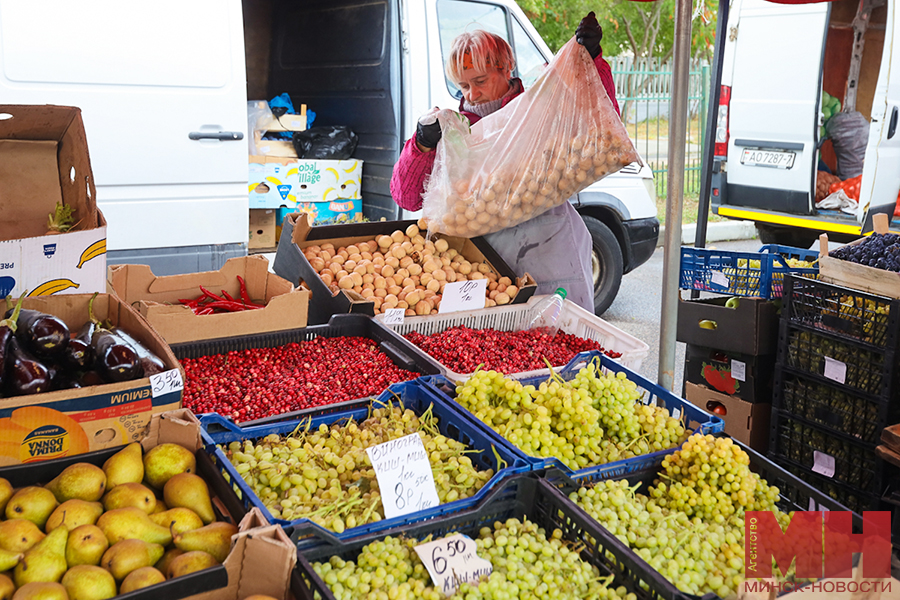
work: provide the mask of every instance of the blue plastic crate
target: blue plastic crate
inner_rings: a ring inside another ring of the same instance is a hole
[[[414,381],[393,384],[376,399],[343,405],[334,409],[326,406],[299,419],[243,428],[217,414],[200,415],[203,440],[215,466],[223,475],[246,510],[257,506],[269,521],[287,527],[301,525],[326,530],[307,519],[285,520],[274,518],[260,499],[238,473],[223,451],[215,444],[227,444],[234,441],[255,440],[271,434],[287,435],[309,420],[311,428],[352,418],[358,422],[365,420],[372,409],[402,402],[403,406],[420,415],[431,406],[433,415],[438,418],[438,428],[443,435],[456,440],[477,451],[467,455],[479,469],[494,469],[495,474],[474,496],[403,516],[387,519],[345,530],[342,534],[328,532],[339,539],[381,531],[385,529],[411,524],[473,507],[500,481],[509,476],[534,470],[532,464],[521,455],[509,451],[499,435],[467,421],[433,390]],[[507,464],[498,470],[497,456]]]
[[[598,357],[603,370],[615,373],[624,372],[628,379],[636,383],[641,391],[643,403],[664,406],[672,415],[682,418],[689,429],[705,433],[716,433],[724,431],[724,420],[701,409],[607,357],[597,350],[578,354],[557,374],[565,380],[572,380],[580,369]],[[545,458],[529,456],[510,442],[502,439],[508,451],[524,457],[532,463],[534,469],[556,468],[568,475],[590,476],[607,479],[626,475],[630,473],[658,467],[665,456],[673,452],[678,448],[672,448],[574,471],[555,458]],[[433,387],[437,393],[445,394],[452,400],[455,396],[455,385],[441,376],[430,376],[417,380],[423,385]],[[466,419],[475,421],[485,430],[494,431],[454,400],[451,405]],[[537,377],[519,380],[524,385],[539,386],[546,378]]]
[[[786,258],[792,258],[813,262],[818,259],[818,252],[780,245],[763,245],[758,252],[740,252],[688,247],[681,248],[680,288],[730,295],[761,297],[767,299],[782,298],[785,273],[814,278],[818,277],[818,267],[800,268],[787,266]],[[759,268],[751,267],[751,261],[759,261]]]

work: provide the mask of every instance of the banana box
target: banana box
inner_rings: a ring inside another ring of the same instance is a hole
[[[349,221],[361,211],[361,181],[363,162],[355,159],[341,160],[324,160],[290,159],[262,156],[250,156],[249,175],[249,208],[276,208],[285,207],[307,213],[315,220],[336,219],[344,213]]]
[[[125,444],[142,439],[154,414],[180,408],[184,377],[183,370],[169,347],[143,317],[113,294],[99,294],[93,302],[93,315],[102,322],[108,321],[128,332],[162,360],[167,370],[160,374],[135,380],[21,396],[4,397],[0,403],[0,466],[54,459]],[[88,304],[93,294],[69,294],[26,298],[22,307],[51,314],[63,320],[71,331],[78,331],[89,319]]]
[[[0,296],[14,295],[42,296],[60,294],[105,292],[106,286],[106,222],[95,201],[96,195],[80,108],[44,106],[0,105],[0,211],[4,216],[0,223]]]

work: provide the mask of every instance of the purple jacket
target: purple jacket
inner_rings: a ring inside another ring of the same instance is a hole
[[[391,196],[401,208],[412,211],[420,210],[422,206],[425,180],[432,171],[436,152],[422,152],[415,143],[415,133],[405,144],[394,167],[390,184]],[[616,99],[615,88],[610,66],[603,58],[601,53],[594,62],[606,91],[617,113],[621,113]],[[472,125],[481,119],[478,115],[463,110],[463,103],[461,99],[459,112],[468,118]],[[512,81],[519,87],[521,93],[524,89],[520,79],[516,78]],[[503,100],[501,108],[518,95],[509,96]]]

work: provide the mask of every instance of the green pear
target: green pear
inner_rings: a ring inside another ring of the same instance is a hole
[[[117,585],[112,575],[106,570],[98,566],[84,565],[79,565],[70,568],[62,578],[61,583],[66,589],[70,600],[106,600],[117,596]]]
[[[14,568],[20,561],[24,555],[23,553],[18,553],[0,549],[0,571],[4,572]]]
[[[15,593],[12,598],[14,600],[69,600],[65,587],[59,583],[51,582],[32,582],[20,587]]]
[[[123,483],[141,483],[144,477],[144,468],[142,456],[142,448],[140,443],[135,442],[128,445],[122,450],[107,459],[103,466],[103,470],[107,476],[107,489],[111,489]]]
[[[136,539],[128,539],[119,542],[110,547],[103,556],[100,565],[109,571],[117,581],[121,581],[130,573],[139,568],[153,565],[161,559],[164,553],[164,548],[158,544],[152,544]]]
[[[144,473],[145,480],[151,487],[162,490],[168,480],[173,476],[180,473],[196,473],[196,460],[193,452],[177,444],[171,443],[165,443],[157,446],[148,451],[143,457]]]
[[[166,577],[157,568],[147,566],[137,569],[128,574],[122,582],[120,588],[120,593],[123,594],[148,587],[166,581]]]
[[[106,489],[106,475],[100,467],[87,463],[76,463],[66,468],[55,478],[44,486],[55,495],[59,503],[75,498],[91,502],[95,502],[101,499]]]
[[[139,508],[149,515],[154,511],[157,501],[154,493],[150,489],[139,483],[123,483],[109,490],[103,498],[103,505],[106,511],[131,506]]]
[[[238,533],[238,528],[231,524],[223,522],[215,522],[201,528],[174,535],[174,541],[175,547],[186,552],[199,550],[209,553],[219,562],[223,562],[230,552],[232,536]]]
[[[164,574],[168,573],[169,566],[173,560],[185,552],[174,547],[167,550],[163,556],[154,566],[158,570]]]
[[[11,600],[14,594],[15,590],[15,585],[10,577],[4,574],[0,574],[0,600]]]
[[[42,540],[26,552],[23,558],[14,569],[14,581],[18,587],[34,582],[58,582],[67,570],[65,554],[66,545],[69,532],[65,526],[60,526],[53,530]]]
[[[157,498],[156,505],[154,509],[150,514],[156,514],[164,512],[170,509],[165,503],[164,500]]]
[[[106,536],[111,545],[127,539],[138,539],[151,543],[155,543],[165,546],[172,542],[172,534],[168,528],[162,527],[153,522],[145,512],[135,507],[128,507],[109,511],[103,514],[98,520],[97,524]]]
[[[204,524],[201,518],[193,511],[187,508],[181,507],[176,507],[160,513],[155,513],[150,515],[150,519],[155,523],[161,526],[169,528],[175,535],[188,531],[201,528]]]
[[[0,514],[2,514],[5,510],[6,505],[14,493],[14,489],[8,480],[0,477]],[[0,600],[2,600],[2,596],[0,596]]]
[[[95,524],[97,520],[104,511],[102,503],[96,502],[90,502],[79,499],[72,499],[64,502],[57,507],[48,519],[45,528],[51,531],[60,525],[65,525],[70,531],[84,524]]]
[[[42,487],[31,486],[20,489],[16,492],[7,504],[5,512],[7,519],[26,519],[33,522],[39,528],[43,529],[49,517],[58,505],[58,501],[51,491]]]
[[[46,536],[33,522],[25,519],[14,519],[0,522],[0,548],[19,553],[23,553],[32,547]]]
[[[163,494],[166,503],[170,508],[181,507],[192,509],[207,525],[216,520],[207,483],[200,477],[190,473],[182,473],[172,476],[164,487]]]
[[[213,567],[219,564],[212,555],[202,551],[191,551],[180,555],[173,559],[169,565],[167,574],[167,578],[171,579],[209,568]]]
[[[66,546],[65,557],[69,567],[80,565],[99,565],[103,555],[107,551],[109,544],[102,530],[94,524],[84,524],[70,531]]]

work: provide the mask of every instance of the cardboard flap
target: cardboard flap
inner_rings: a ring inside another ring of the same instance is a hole
[[[202,447],[202,441],[200,431],[200,422],[189,409],[179,409],[152,416],[146,437],[141,442],[145,452],[150,449],[162,443],[175,443],[196,451]]]
[[[873,215],[873,221],[874,231],[880,234],[884,234],[888,233],[890,221],[888,215],[883,213],[880,213]]]
[[[290,220],[293,227],[292,240],[294,244],[300,244],[306,240],[311,229],[307,213],[289,213],[285,218]]]
[[[221,287],[229,283],[221,271],[210,272],[190,273],[179,275],[161,277],[157,277],[151,282],[147,288],[150,293],[165,293],[194,288],[201,286],[208,288],[215,287]],[[139,265],[146,267],[148,272],[151,270],[145,265]]]

